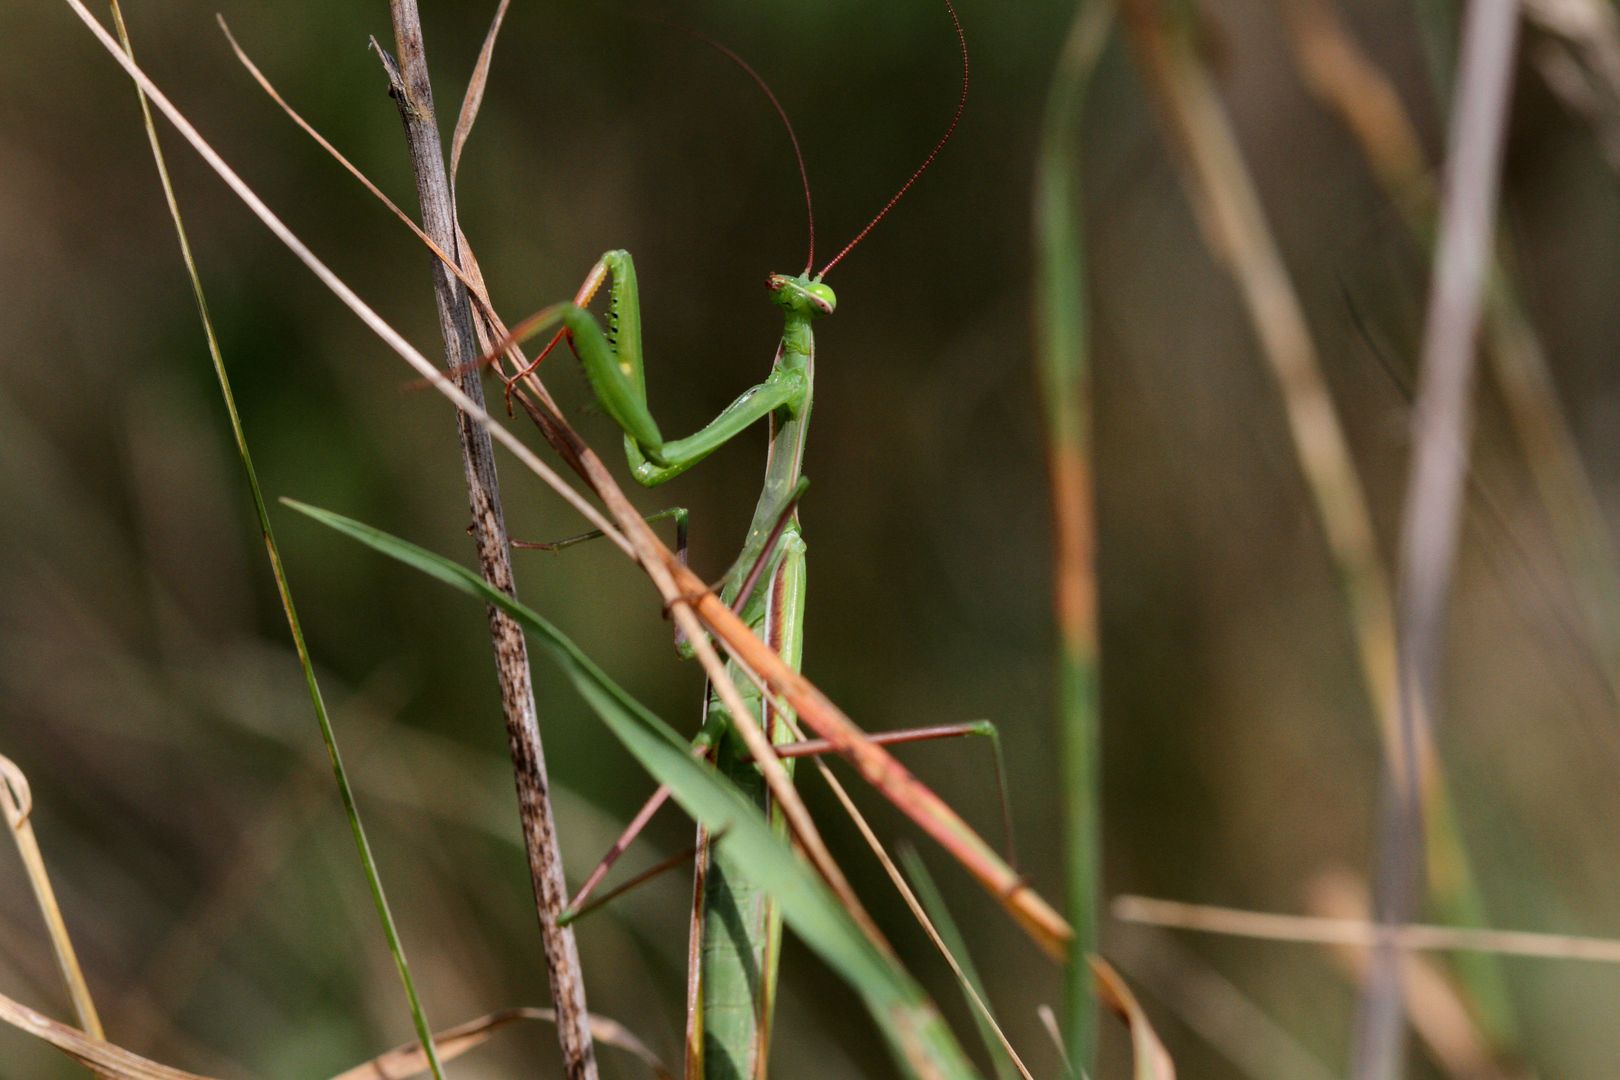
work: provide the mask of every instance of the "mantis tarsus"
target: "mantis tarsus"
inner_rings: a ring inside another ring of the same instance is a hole
[[[736,610],[759,637],[797,671],[802,656],[806,548],[797,513],[814,380],[813,321],[836,310],[836,296],[823,278],[863,240],[929,166],[955,130],[967,100],[968,58],[965,36],[953,5],[946,1],[963,59],[962,93],[949,127],[914,173],[851,242],[814,274],[814,224],[805,180],[806,208],[810,218],[810,254],[799,274],[771,273],[766,281],[771,299],[783,312],[784,329],[769,376],[728,405],[714,420],[686,438],[666,439],[647,406],[638,286],[632,255],[622,250],[607,251],[594,265],[572,301],[548,308],[513,329],[515,341],[553,330],[554,335],[542,358],[562,339],[570,344],[602,409],[624,433],[625,452],[633,477],[643,485],[655,486],[676,477],[763,418],[769,421],[769,447],[764,480],[741,555],[718,587],[721,599]],[[762,1076],[768,1043],[781,923],[771,899],[751,883],[747,869],[728,860],[724,844],[700,834],[693,956],[696,964],[688,1032],[689,1063],[705,1075]],[[760,777],[745,748],[730,736],[731,722],[717,694],[708,694],[698,743],[725,775],[764,806],[770,805]],[[799,739],[792,712],[764,697],[739,669],[735,681],[773,744]],[[587,307],[605,283],[609,287],[606,328]],[[709,41],[740,65],[765,91],[786,124],[787,116],[762,80],[732,51]],[[802,179],[805,165],[793,137]]]

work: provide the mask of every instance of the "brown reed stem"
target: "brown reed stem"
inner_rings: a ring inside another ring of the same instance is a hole
[[[573,931],[556,923],[569,900],[551,804],[525,638],[514,620],[491,605],[487,613],[526,846],[565,1068],[570,1080],[595,1080],[597,1069],[581,968]],[[390,0],[398,64],[383,56],[402,121],[422,211],[423,229],[444,252],[459,252],[455,211],[435,112],[418,7],[415,0]],[[492,586],[515,597],[515,585],[491,439],[488,430],[464,412],[458,412],[458,426],[475,543],[482,575]],[[467,292],[437,258],[430,267],[448,367],[462,390],[474,402],[482,405],[482,388],[474,362],[481,356]]]

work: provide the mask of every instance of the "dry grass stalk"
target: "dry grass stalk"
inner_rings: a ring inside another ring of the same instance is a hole
[[[1133,1075],[1136,1080],[1175,1080],[1176,1073],[1174,1063],[1150,1023],[1145,1012],[1120,974],[1103,958],[1093,955],[1088,958],[1094,979],[1097,995],[1102,1004],[1126,1024],[1130,1034],[1135,1065]]]
[[[1442,188],[1443,197],[1414,414],[1416,443],[1411,460],[1400,537],[1399,664],[1401,737],[1408,754],[1429,743],[1441,706],[1441,671],[1446,616],[1459,541],[1468,468],[1472,394],[1477,346],[1494,241],[1501,168],[1520,17],[1516,0],[1478,0],[1467,9]],[[1374,889],[1377,917],[1392,924],[1409,922],[1423,900],[1424,793],[1416,776],[1390,769],[1379,842],[1380,866]],[[1381,941],[1362,997],[1353,1074],[1366,1077],[1398,1077],[1403,1073],[1404,1023],[1399,953]]]
[[[94,1039],[104,1038],[103,1028],[50,881],[45,863],[31,822],[32,804],[31,791],[25,775],[17,765],[8,758],[0,754],[0,807],[11,832],[41,915],[46,925],[56,960],[82,1031]]]
[[[1616,548],[1557,394],[1545,350],[1518,297],[1499,250],[1488,299],[1484,331],[1493,372],[1568,569],[1584,586],[1576,590],[1598,648],[1612,695],[1620,700],[1620,578]],[[1282,12],[1307,87],[1345,123],[1392,203],[1401,211],[1412,233],[1426,242],[1432,238],[1436,195],[1414,123],[1387,76],[1368,58],[1327,0],[1288,0]],[[1617,20],[1612,8],[1582,0],[1536,0],[1524,6],[1531,18],[1565,38],[1583,42],[1588,53],[1608,58],[1581,68],[1581,91],[1596,93],[1585,72],[1601,69],[1620,109],[1620,42],[1606,41]],[[1566,61],[1569,55],[1552,42],[1542,42],[1538,59],[1550,50]]]
[[[522,1021],[534,1021],[555,1025],[555,1010],[530,1007],[515,1007],[490,1013],[434,1034],[434,1041],[441,1060],[449,1061],[483,1044],[507,1026]],[[337,1076],[332,1080],[405,1080],[424,1071],[427,1067],[421,1047],[412,1043],[402,1045]],[[672,1080],[672,1075],[657,1056],[632,1032],[616,1020],[588,1013],[587,1020],[594,1040],[624,1051],[640,1060],[656,1080]]]
[[[1207,73],[1188,43],[1175,37],[1157,0],[1120,0],[1141,69],[1155,93],[1179,163],[1184,184],[1209,247],[1233,275],[1266,358],[1281,391],[1290,433],[1347,600],[1360,666],[1388,759],[1404,774],[1407,760],[1399,736],[1394,635],[1394,611],[1388,575],[1379,555],[1366,497],[1326,383],[1311,333],[1225,111]]]
[[[1468,951],[1539,959],[1620,964],[1620,940],[1559,934],[1450,927],[1421,924],[1387,925],[1363,919],[1331,918],[1264,913],[1210,905],[1194,904],[1123,894],[1113,901],[1112,914],[1124,922],[1283,942],[1372,948],[1383,940],[1404,951]]]
[[[111,1077],[115,1080],[209,1080],[209,1078],[160,1064],[135,1054],[119,1046],[88,1035],[77,1029],[61,1023],[0,993],[0,1023],[5,1023],[47,1042],[88,1067],[99,1076]]]

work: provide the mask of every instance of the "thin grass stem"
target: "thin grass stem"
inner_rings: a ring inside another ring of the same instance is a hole
[[[410,1009],[413,1022],[429,1071],[438,1080],[444,1075],[432,1042],[432,1031],[423,1009],[341,756],[334,731],[306,643],[236,403],[204,291],[144,89],[137,84],[137,94],[154,161],[193,292],[212,363],[280,599],[367,884]],[[134,54],[118,1],[111,0],[111,9],[123,51],[133,64]]]
[[[1057,631],[1056,698],[1064,839],[1066,916],[1077,936],[1067,967],[1063,1023],[1067,1056],[1073,1067],[1085,1073],[1093,1067],[1097,1019],[1085,957],[1096,951],[1102,865],[1100,745],[1100,703],[1098,694],[1094,499],[1091,468],[1091,392],[1087,291],[1083,231],[1078,194],[1078,130],[1087,87],[1111,19],[1111,5],[1090,0],[1078,5],[1048,93],[1036,172],[1033,227],[1037,258],[1035,325],[1038,369],[1046,422],[1047,458],[1054,531],[1054,603]]]

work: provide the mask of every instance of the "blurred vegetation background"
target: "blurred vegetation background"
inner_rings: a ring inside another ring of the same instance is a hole
[[[32,779],[36,826],[110,1034],[132,1050],[225,1076],[328,1076],[410,1036],[408,1019],[350,844],[251,517],[129,83],[61,6],[39,2],[0,12],[0,511],[0,746]],[[1379,752],[1336,586],[1278,402],[1229,278],[1208,256],[1128,53],[1116,40],[1104,55],[1081,132],[1094,324],[1109,889],[1259,909],[1305,912],[1325,874],[1368,868]],[[840,311],[820,327],[817,404],[803,516],[811,553],[806,672],[869,729],[990,717],[1004,730],[1023,867],[1043,893],[1059,889],[1047,496],[1030,348],[1030,179],[1046,83],[1073,6],[964,0],[973,94],[957,140],[898,210],[833,277]],[[788,142],[760,93],[709,49],[618,6],[514,3],[459,182],[462,222],[507,319],[569,295],[601,250],[628,247],[640,272],[652,405],[667,432],[691,431],[767,370],[781,323],[760,282],[802,264],[803,216]],[[287,566],[429,1014],[436,1025],[547,997],[482,613],[471,603],[277,509]],[[1476,476],[1492,507],[1471,517],[1459,580],[1442,750],[1493,926],[1620,936],[1615,700],[1491,386],[1481,394]],[[164,128],[162,133],[266,490],[330,507],[470,561],[453,421]],[[390,40],[386,4],[129,3],[137,56],[219,150],[361,294],[430,355],[440,344],[419,244],[282,116],[239,69],[210,17],[216,9],[289,100],[403,205],[415,206],[398,120],[367,35]],[[1273,3],[1235,0],[1207,8],[1204,41],[1313,325],[1390,553],[1408,446],[1406,403],[1427,267],[1341,127],[1301,86]],[[955,104],[957,59],[948,20],[934,3],[769,5],[709,0],[656,9],[737,48],[769,80],[800,130],[828,254],[873,213],[934,141]],[[1526,67],[1514,107],[1504,224],[1574,432],[1612,523],[1620,446],[1620,198],[1591,134]],[[1354,991],[1337,959],[1311,947],[1190,938],[1109,924],[1104,949],[1134,978],[1185,1077],[1243,1077],[1224,1041],[1277,1047],[1244,1021],[1221,1037],[1190,1013],[1248,998],[1330,1076],[1343,1071]],[[675,657],[652,590],[614,551],[518,554],[521,594],[676,727],[694,726],[702,676]],[[678,1062],[689,881],[677,873],[580,925],[591,1003]],[[580,879],[652,785],[540,660],[541,720],[572,879]],[[1545,1078],[1609,1076],[1620,973],[1605,968],[1507,960],[1524,1055]],[[839,982],[790,944],[774,1061],[781,1077],[886,1074],[877,1036]],[[1060,976],[972,882],[925,850],[972,942],[994,1002],[1039,1076],[1058,1069],[1034,1009],[1058,996]],[[642,503],[692,509],[694,565],[714,576],[730,563],[757,493],[763,435],[742,439]],[[59,1016],[65,1004],[24,878],[0,855],[0,990]],[[954,1020],[968,1022],[938,962],[817,780],[806,787],[863,893]],[[1347,14],[1438,148],[1437,112],[1406,0],[1361,0]],[[441,117],[453,116],[493,4],[424,6]],[[903,755],[989,835],[997,822],[992,765],[980,746],[934,745]],[[561,501],[509,466],[504,491],[513,535],[544,540],[580,530]],[[550,1031],[509,1032],[453,1068],[458,1077],[528,1075],[557,1054]],[[547,382],[594,444],[617,445],[570,359],[554,359]],[[72,1076],[54,1053],[0,1030],[0,1076]],[[688,845],[691,826],[667,812],[631,864]],[[870,793],[863,803],[888,837],[913,833]],[[641,1075],[608,1049],[606,1075]]]

